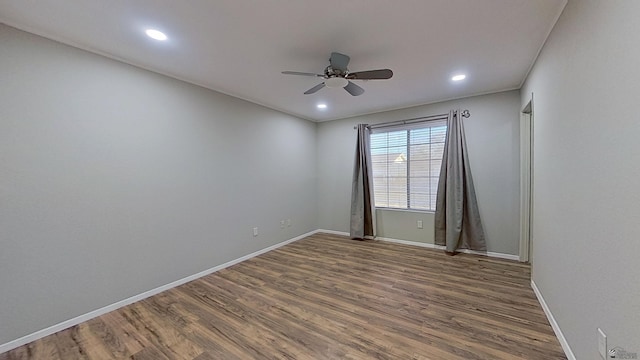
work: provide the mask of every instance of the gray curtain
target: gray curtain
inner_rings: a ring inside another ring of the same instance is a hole
[[[370,150],[370,129],[364,124],[357,125],[357,141],[352,184],[351,212],[350,227],[350,237],[353,239],[363,239],[367,236],[376,237],[375,210],[373,188],[372,168]]]
[[[469,249],[481,251],[486,251],[486,244],[471,173],[469,162],[461,112],[460,110],[452,110],[449,114],[447,125],[447,133],[437,193],[435,220],[435,244],[446,246],[446,252],[453,253],[458,249]]]

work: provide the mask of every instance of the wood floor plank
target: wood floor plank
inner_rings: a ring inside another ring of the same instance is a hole
[[[86,345],[80,333],[82,326],[79,325],[59,332],[51,336],[35,342],[33,343],[37,343],[48,338],[56,345],[60,359],[81,360],[85,360],[90,359],[85,349]],[[32,358],[38,359],[40,357],[36,356]]]
[[[203,351],[198,345],[188,339],[185,335],[180,332],[180,323],[171,322],[171,318],[166,317],[161,313],[155,313],[148,307],[148,300],[144,300],[126,307],[124,314],[128,321],[133,324],[138,331],[143,331],[149,341],[161,352],[167,357],[171,359],[190,360],[202,353]]]
[[[389,348],[379,347],[379,344],[372,344],[367,340],[363,341],[356,336],[358,327],[350,326],[342,322],[337,322],[327,317],[317,315],[307,307],[301,306],[293,301],[286,301],[286,310],[278,304],[277,300],[272,296],[263,296],[240,286],[234,281],[211,281],[214,279],[207,279],[212,288],[218,292],[227,289],[240,295],[236,301],[241,304],[247,309],[257,309],[259,316],[251,320],[261,323],[280,335],[284,339],[289,339],[298,347],[303,347],[299,350],[313,350],[308,339],[304,334],[311,332],[314,336],[316,349],[326,347],[326,343],[331,342],[335,333],[342,333],[348,336],[342,341],[343,345],[360,349],[370,356],[388,352]],[[282,320],[288,320],[285,327]]]
[[[518,262],[468,254],[449,256],[436,250],[376,241],[355,241],[336,235],[319,233],[125,307],[0,355],[0,360],[21,359],[186,359],[191,360],[228,359],[491,359],[566,359],[564,354],[530,286],[530,266]]]
[[[125,356],[130,356],[139,352],[145,348],[151,346],[151,343],[146,340],[133,326],[124,319],[118,311],[114,311],[101,316],[100,318],[111,330],[116,338],[121,342],[126,350]]]

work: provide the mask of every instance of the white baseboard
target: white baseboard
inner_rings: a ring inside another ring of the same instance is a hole
[[[351,235],[347,232],[338,231],[332,230],[320,229],[316,229],[318,230],[315,230],[314,234],[317,233],[324,233],[336,235],[346,236],[350,236]]]
[[[241,257],[236,259],[164,285],[142,293],[90,312],[70,319],[33,333],[0,345],[0,354],[76,325],[133,303],[194,280],[262,254],[314,234],[319,233],[325,233],[345,236],[349,236],[349,233],[340,231],[320,229],[312,231]],[[444,249],[444,247],[432,244],[388,238],[377,237],[376,240],[423,247],[437,249]],[[518,260],[518,256],[514,255],[490,252],[480,252],[469,250],[461,250],[462,252],[506,259],[514,260]],[[547,311],[543,304],[546,313]]]
[[[535,283],[532,278],[531,282],[531,286],[551,326],[556,336],[568,359],[569,360],[577,360],[571,349],[559,326],[550,310],[543,297],[540,291]]]
[[[319,229],[314,232],[316,233],[325,233],[330,234],[343,236],[350,237],[350,233],[346,232],[331,230]],[[375,240],[374,239],[372,236],[367,235],[366,234],[365,239],[371,240]],[[379,239],[378,237],[376,240]]]
[[[0,354],[6,352],[44,337],[76,325],[120,308],[178,286],[197,279],[241,262],[299,240],[319,231],[315,230],[287,240],[249,254],[203,271],[142,293],[90,312],[73,318],[6,343],[0,345]]]
[[[445,250],[445,246],[435,245],[437,244],[419,242],[382,237],[376,237],[375,241],[376,240],[395,243],[401,244],[421,247],[441,250]],[[464,253],[487,256],[497,258],[519,261],[519,256],[517,255],[508,254],[493,252],[485,252],[477,251],[466,249],[460,249],[457,251]],[[315,233],[319,232],[337,235],[349,236],[349,233],[340,231],[319,229]]]

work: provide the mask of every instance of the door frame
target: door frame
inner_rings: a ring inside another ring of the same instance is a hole
[[[527,104],[522,110],[520,116],[520,230],[519,253],[519,260],[522,262],[532,262],[533,258],[532,254],[533,238],[532,228],[533,220],[533,168],[534,164],[533,159],[533,147],[534,143],[533,138],[534,133],[533,128],[534,121],[533,104],[533,93]]]

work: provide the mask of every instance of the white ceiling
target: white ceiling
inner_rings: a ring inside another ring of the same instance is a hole
[[[2,0],[0,4],[0,22],[37,34],[304,118],[318,122],[480,94],[519,88],[567,0],[223,0],[75,0],[53,1],[31,0]],[[366,92],[354,98],[341,88],[325,88],[312,95],[303,95],[304,91],[321,82],[321,78],[281,75],[283,70],[322,73],[333,50],[351,56],[350,71],[390,68],[395,72],[391,80],[356,81]],[[152,41],[143,33],[146,28],[157,28],[170,36],[167,42]],[[458,72],[467,73],[467,79],[459,83],[450,82],[450,77]],[[325,111],[315,108],[320,101],[329,105]]]

